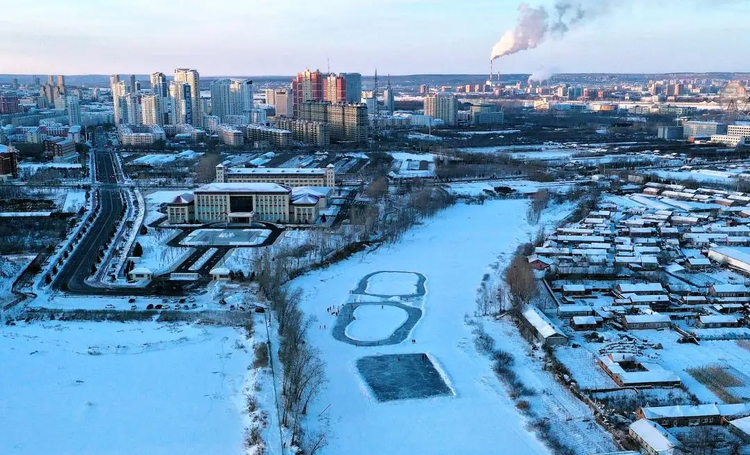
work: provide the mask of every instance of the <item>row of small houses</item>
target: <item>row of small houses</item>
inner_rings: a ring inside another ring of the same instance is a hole
[[[629,435],[638,442],[645,454],[652,455],[681,455],[686,453],[683,445],[665,428],[676,427],[714,425],[724,425],[733,434],[746,443],[750,443],[750,403],[741,403],[737,404],[709,404],[681,406],[643,407],[636,412],[638,419],[629,426]]]

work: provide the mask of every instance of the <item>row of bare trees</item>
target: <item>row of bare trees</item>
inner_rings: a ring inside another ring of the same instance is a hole
[[[282,404],[280,420],[282,425],[290,431],[291,439],[290,444],[300,448],[306,455],[313,455],[326,445],[325,425],[318,425],[316,432],[304,432],[303,422],[308,413],[309,406],[326,385],[325,364],[321,358],[320,352],[307,341],[307,334],[315,319],[306,317],[300,308],[302,297],[302,290],[285,284],[289,271],[284,259],[276,260],[269,253],[256,257],[254,268],[260,289],[268,301],[277,319],[280,344],[278,355],[282,373],[281,384],[281,400]]]

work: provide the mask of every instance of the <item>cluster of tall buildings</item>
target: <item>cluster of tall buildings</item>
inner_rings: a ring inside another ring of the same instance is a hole
[[[153,73],[150,77],[151,91],[142,91],[139,83],[133,75],[126,80],[122,80],[119,75],[110,76],[110,85],[113,101],[115,124],[147,125],[187,124],[197,127],[201,127],[203,123],[203,111],[200,96],[200,77],[197,69],[175,69],[173,81],[168,82],[166,76],[162,72]]]
[[[297,75],[292,82],[293,104],[293,117],[298,117],[300,107],[303,103],[313,101],[326,101],[333,104],[340,103],[360,103],[362,98],[362,76],[358,73],[324,74],[319,71],[305,70]]]

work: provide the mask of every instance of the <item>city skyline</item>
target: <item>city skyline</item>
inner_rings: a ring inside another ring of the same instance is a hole
[[[22,16],[12,12],[0,20],[0,39],[11,44],[0,68],[0,73],[29,74],[149,74],[157,70],[170,74],[175,67],[197,68],[204,77],[236,75],[292,75],[301,67],[325,71],[330,63],[331,72],[359,71],[367,75],[375,67],[392,74],[481,74],[489,71],[488,55],[492,46],[506,31],[515,28],[519,5],[514,1],[473,0],[462,2],[411,0],[368,0],[354,4],[341,0],[326,0],[315,8],[301,7],[290,0],[244,3],[227,1],[217,5],[190,0],[178,8],[135,0],[126,7],[107,0],[98,4],[93,14],[87,6],[42,0],[24,7]],[[537,48],[498,59],[494,65],[495,72],[511,73],[558,72],[613,72],[630,73],[747,71],[743,60],[733,57],[750,44],[742,18],[750,11],[750,5],[736,1],[724,2],[721,6],[698,0],[685,4],[669,0],[654,6],[640,0],[632,0],[607,14],[581,24],[562,39],[550,37]],[[35,19],[41,14],[58,18],[40,30]],[[551,8],[551,0],[533,3]],[[326,10],[335,10],[336,14],[326,15]]]

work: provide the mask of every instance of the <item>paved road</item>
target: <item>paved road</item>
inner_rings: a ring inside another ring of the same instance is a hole
[[[97,181],[103,184],[95,191],[98,191],[101,212],[90,227],[81,242],[67,261],[53,283],[54,288],[73,293],[94,293],[101,289],[92,287],[85,283],[86,278],[90,275],[100,250],[114,232],[124,209],[117,183],[114,160],[112,154],[99,151],[94,154],[97,173]]]

